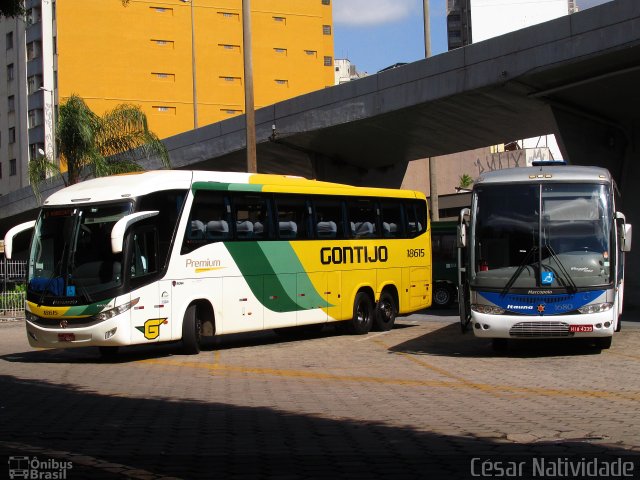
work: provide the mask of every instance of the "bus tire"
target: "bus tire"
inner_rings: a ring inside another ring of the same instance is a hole
[[[596,338],[596,347],[602,350],[605,350],[610,348],[612,343],[612,337],[610,336],[608,337],[600,337]]]
[[[388,331],[393,328],[397,313],[397,306],[394,297],[390,292],[385,290],[381,294],[380,298],[376,306],[375,312],[374,323],[373,325],[375,330],[380,331]]]
[[[113,359],[117,354],[119,350],[119,346],[99,346],[99,351],[101,358],[108,359]]]
[[[371,330],[373,322],[373,317],[374,315],[372,302],[370,296],[366,293],[361,291],[357,293],[354,301],[353,316],[349,323],[349,333],[359,335],[367,334]]]
[[[453,300],[453,290],[448,284],[444,283],[437,283],[435,287],[432,298],[433,304],[437,307],[442,308],[446,308],[450,306]]]
[[[196,305],[192,305],[187,308],[184,316],[182,328],[182,347],[183,353],[191,355],[200,353],[202,338],[202,323],[197,314]]]

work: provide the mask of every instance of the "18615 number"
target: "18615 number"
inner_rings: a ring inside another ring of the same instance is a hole
[[[424,257],[425,255],[425,249],[407,249],[407,256],[410,258],[417,258]]]

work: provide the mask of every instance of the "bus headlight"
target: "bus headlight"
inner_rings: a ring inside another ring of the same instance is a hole
[[[499,307],[495,306],[480,304],[471,304],[471,309],[476,312],[486,314],[499,315],[504,314],[505,310]]]
[[[95,321],[101,322],[107,320],[123,313],[129,310],[139,302],[139,297],[121,305],[105,311],[101,312],[97,314],[92,317]]]
[[[604,312],[612,308],[613,303],[608,302],[606,303],[592,304],[588,305],[578,308],[578,311],[583,314],[587,314]]]
[[[33,322],[36,322],[41,319],[36,315],[30,312],[25,310],[25,316],[26,320]]]

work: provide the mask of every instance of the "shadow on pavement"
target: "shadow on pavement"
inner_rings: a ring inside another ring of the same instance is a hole
[[[528,464],[533,457],[574,458],[579,462],[597,455],[599,461],[613,461],[633,452],[579,439],[559,442],[513,443],[505,440],[439,434],[429,431],[429,426],[397,427],[377,422],[327,418],[275,409],[268,406],[250,407],[229,404],[170,398],[134,398],[117,395],[105,395],[70,384],[57,384],[5,375],[0,377],[1,398],[0,454],[10,458],[36,456],[41,463],[51,459],[73,463],[67,478],[159,478],[163,476],[192,479],[207,478],[368,478],[471,478],[471,459],[480,456],[494,460],[517,459]],[[637,464],[638,457],[622,457]],[[113,370],[112,375],[127,374]]]
[[[480,358],[487,357],[503,357],[526,358],[599,354],[601,350],[595,347],[592,341],[571,339],[533,340],[523,339],[509,340],[507,350],[499,352],[493,351],[491,339],[476,338],[471,330],[462,335],[458,321],[456,322],[390,348],[390,351],[416,354],[458,357]]]

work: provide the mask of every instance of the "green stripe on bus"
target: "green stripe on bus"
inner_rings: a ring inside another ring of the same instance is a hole
[[[326,307],[330,305],[317,292],[308,276],[304,271],[299,259],[288,242],[230,242],[225,244],[227,248],[255,296],[270,310],[278,312],[286,312],[306,310],[311,308]],[[304,296],[298,296],[298,291],[310,292]]]
[[[89,305],[71,306],[62,316],[89,316],[94,315],[101,312],[106,306],[108,306],[113,299],[106,299]]]
[[[263,188],[263,184],[247,184],[233,183],[211,182],[194,182],[192,185],[192,191],[202,190],[223,191],[240,191],[261,192]]]

